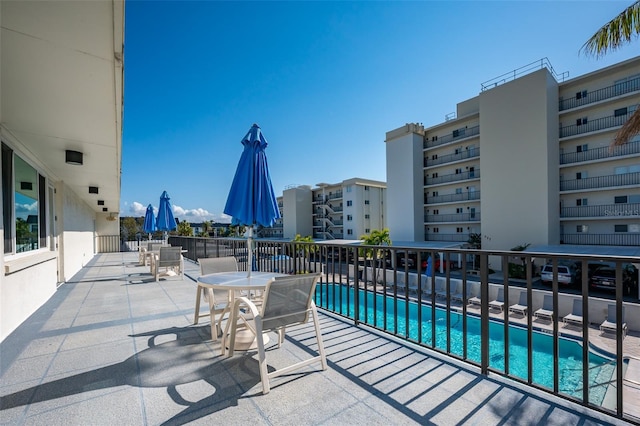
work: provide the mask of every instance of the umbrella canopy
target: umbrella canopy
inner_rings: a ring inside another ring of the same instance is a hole
[[[224,210],[224,213],[232,217],[232,224],[249,226],[248,241],[248,265],[252,265],[252,253],[251,249],[253,226],[258,224],[269,228],[280,216],[275,194],[273,190],[266,157],[265,150],[268,144],[258,124],[253,125],[241,142],[244,147],[230,190]],[[252,268],[248,267],[248,277]]]
[[[153,208],[151,204],[149,204],[146,210],[143,226],[143,231],[149,234],[149,239],[151,239],[151,234],[157,230],[156,224],[156,220],[154,214]]]
[[[157,229],[164,232],[166,238],[167,231],[170,231],[176,229],[176,223],[173,214],[169,196],[165,190],[161,196],[158,210],[158,214],[156,223]]]

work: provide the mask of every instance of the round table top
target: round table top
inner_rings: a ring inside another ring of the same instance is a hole
[[[252,271],[249,278],[246,271],[239,271],[237,272],[223,272],[204,275],[198,277],[198,282],[218,288],[231,290],[236,289],[254,289],[265,288],[268,282],[269,282],[276,277],[286,276],[286,274],[271,272],[266,272]]]

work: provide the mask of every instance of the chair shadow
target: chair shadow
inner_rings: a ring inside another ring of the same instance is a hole
[[[236,406],[238,401],[250,389],[261,381],[257,362],[249,356],[239,356],[228,358],[219,355],[219,345],[206,340],[209,331],[201,330],[206,327],[173,327],[129,336],[134,337],[149,336],[148,347],[119,363],[66,377],[48,382],[6,395],[0,396],[0,411],[78,394],[125,385],[144,388],[166,387],[168,396],[177,404],[185,406],[184,410],[167,420],[162,424],[183,424],[232,406]],[[200,381],[206,381],[214,390],[213,394],[207,396],[198,401],[189,401],[181,396],[177,386]],[[176,339],[156,344],[157,337],[175,334]]]

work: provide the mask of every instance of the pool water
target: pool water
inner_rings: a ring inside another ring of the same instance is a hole
[[[411,301],[397,300],[397,325],[394,316],[395,308],[392,297],[377,293],[367,292],[366,311],[363,290],[359,290],[359,321],[392,332],[397,331],[398,335],[407,335],[409,339],[416,340],[421,332],[421,341],[427,345],[446,351],[447,345],[447,330],[446,313],[444,309],[436,308],[436,342],[432,345],[432,315],[431,306],[423,305],[421,309],[422,326],[420,330],[418,319],[418,303]],[[582,346],[578,341],[559,337],[559,392],[582,400]],[[553,336],[544,333],[533,331],[532,336],[532,379],[535,384],[553,389]],[[602,405],[607,388],[615,371],[615,361],[590,352],[589,357],[589,403]],[[336,284],[322,284],[316,288],[316,303],[323,308],[354,318],[354,288]],[[526,381],[528,372],[527,345],[527,330],[517,326],[509,326],[509,373]],[[489,328],[489,364],[494,369],[504,371],[504,326],[502,322],[491,321]],[[480,364],[481,358],[480,349],[481,345],[480,318],[472,314],[467,314],[467,358]],[[462,356],[464,339],[462,313],[450,312],[450,353]],[[386,312],[383,304],[386,297]]]

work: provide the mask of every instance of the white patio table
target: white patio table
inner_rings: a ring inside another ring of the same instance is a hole
[[[219,327],[225,314],[230,313],[231,308],[235,300],[235,295],[243,291],[247,291],[249,295],[258,291],[264,290],[269,282],[276,277],[286,276],[286,274],[270,272],[266,272],[252,271],[249,278],[246,271],[239,271],[237,272],[223,272],[204,275],[198,277],[198,292],[202,288],[208,288],[216,290],[227,290],[229,295],[226,305],[223,312],[218,319]],[[247,350],[255,348],[255,337],[250,331],[246,330],[245,332],[239,331],[236,336],[235,350]],[[226,350],[226,338],[228,334],[230,324],[228,321],[223,332],[221,350],[221,354],[224,355]],[[268,336],[265,335],[265,344],[268,340]]]

